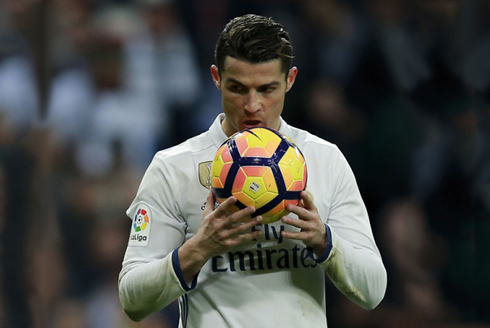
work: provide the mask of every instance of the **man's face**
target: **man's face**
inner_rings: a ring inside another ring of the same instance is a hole
[[[215,84],[222,93],[222,104],[225,116],[222,126],[225,133],[229,136],[238,131],[258,127],[266,127],[278,130],[280,126],[280,116],[283,110],[285,95],[290,89],[294,83],[297,72],[296,66],[290,69],[287,76],[281,70],[281,63],[279,59],[263,63],[254,64],[227,56],[224,66],[224,70],[219,73],[215,64],[211,68],[211,73]]]

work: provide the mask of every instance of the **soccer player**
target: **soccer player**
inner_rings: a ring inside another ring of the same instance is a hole
[[[208,131],[174,147],[158,152],[144,175],[136,196],[126,213],[134,221],[119,279],[119,295],[124,310],[131,319],[138,321],[179,299],[180,327],[194,328],[211,327],[327,327],[325,281],[327,276],[345,296],[365,309],[374,309],[384,297],[387,281],[386,272],[373,236],[367,212],[351,169],[341,152],[336,146],[307,132],[288,125],[281,117],[286,94],[294,84],[299,69],[292,66],[293,50],[289,35],[284,27],[270,18],[254,15],[245,15],[231,20],[220,34],[215,51],[215,64],[211,66],[211,77],[222,95],[223,113],[218,116]],[[288,206],[291,214],[273,223],[263,225],[261,216],[251,218],[254,208],[248,207],[232,214],[228,211],[237,199],[232,196],[218,206],[209,187],[209,168],[219,146],[235,132],[256,127],[267,127],[280,131],[292,139],[302,151],[307,162],[309,178],[307,190],[302,192],[300,206]]]

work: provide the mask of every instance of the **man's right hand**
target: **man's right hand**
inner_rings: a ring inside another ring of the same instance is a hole
[[[186,281],[190,282],[208,260],[214,256],[222,254],[234,247],[243,243],[248,242],[258,237],[262,233],[258,230],[251,232],[251,228],[261,223],[263,217],[259,216],[252,218],[251,216],[255,211],[255,207],[247,207],[232,214],[230,210],[237,200],[234,196],[227,199],[214,210],[215,200],[214,194],[210,191],[207,198],[207,202],[203,214],[203,220],[195,236],[192,237],[179,248],[179,261]]]

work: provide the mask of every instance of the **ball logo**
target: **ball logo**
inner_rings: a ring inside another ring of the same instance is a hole
[[[149,218],[147,214],[147,211],[141,208],[140,208],[135,216],[133,225],[136,232],[140,232],[146,229],[147,226],[149,222]]]
[[[258,191],[261,187],[257,182],[253,181],[252,182],[249,187],[252,192],[257,193]]]

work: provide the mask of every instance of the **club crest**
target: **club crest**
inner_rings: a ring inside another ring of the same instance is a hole
[[[209,189],[211,185],[211,182],[210,177],[212,161],[209,161],[205,162],[199,163],[198,167],[199,179],[200,182],[204,187]]]

